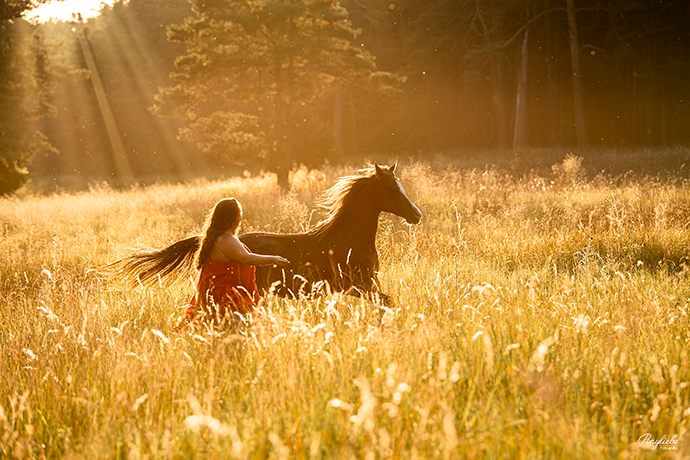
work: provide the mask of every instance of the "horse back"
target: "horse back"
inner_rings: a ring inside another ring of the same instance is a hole
[[[240,235],[239,239],[255,254],[279,255],[289,260],[290,264],[284,267],[260,266],[256,268],[256,282],[259,289],[263,291],[267,291],[277,284],[278,288],[277,294],[287,295],[289,290],[294,292],[294,275],[302,276],[309,258],[313,258],[312,254],[315,249],[316,242],[312,236],[303,233],[291,234],[283,234],[260,232],[253,232]]]
[[[251,252],[259,254],[278,255],[292,261],[301,259],[304,255],[306,248],[313,247],[314,241],[308,234],[301,233],[291,234],[282,234],[262,232],[252,232],[243,234],[239,236],[240,241],[249,248]]]
[[[370,285],[373,271],[377,269],[378,259],[374,247],[367,251],[362,248],[353,249],[350,244],[343,244],[343,240],[325,239],[309,233],[282,234],[254,232],[241,235],[238,237],[253,253],[279,255],[289,260],[290,264],[284,267],[261,266],[256,269],[256,282],[260,290],[267,291],[273,286],[279,286],[277,293],[281,295],[294,295],[301,291],[311,292],[318,282],[326,282],[333,291],[346,290],[352,286]]]

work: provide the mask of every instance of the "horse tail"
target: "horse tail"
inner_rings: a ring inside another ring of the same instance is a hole
[[[136,285],[140,283],[145,286],[150,285],[160,279],[175,281],[191,273],[194,267],[194,259],[203,239],[203,235],[195,235],[174,243],[160,250],[152,250],[135,253],[110,264],[105,267],[108,277],[129,284]]]

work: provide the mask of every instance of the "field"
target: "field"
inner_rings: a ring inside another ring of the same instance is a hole
[[[601,155],[617,165],[602,172],[598,163],[562,153],[551,163],[472,167],[444,156],[426,162],[402,161],[397,173],[408,194],[426,215],[421,224],[411,227],[395,216],[381,215],[378,238],[383,288],[397,304],[382,315],[367,301],[345,296],[290,300],[267,297],[264,313],[240,329],[175,332],[174,327],[193,292],[193,280],[134,291],[103,280],[95,269],[137,248],[158,247],[199,231],[205,213],[221,197],[236,196],[245,206],[244,230],[296,231],[306,229],[323,217],[312,203],[337,178],[363,165],[293,171],[294,192],[281,197],[271,174],[176,185],[158,184],[120,191],[99,184],[84,192],[25,193],[19,198],[0,198],[0,458],[483,458],[492,459],[687,458],[690,454],[690,323],[690,179],[684,164],[690,151],[628,153],[629,158]],[[671,172],[653,166],[658,157],[679,160]]]

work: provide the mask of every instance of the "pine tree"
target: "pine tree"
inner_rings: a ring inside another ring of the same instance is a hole
[[[292,161],[295,113],[304,105],[327,93],[329,89],[352,85],[368,85],[380,87],[382,81],[396,81],[392,75],[375,71],[374,57],[352,42],[358,33],[349,20],[347,11],[334,0],[192,0],[192,8],[197,15],[167,29],[169,41],[186,43],[187,53],[176,60],[177,72],[172,75],[178,86],[162,89],[158,97],[160,104],[153,109],[161,115],[184,117],[189,121],[181,133],[182,139],[194,141],[204,153],[238,162],[248,162],[262,157],[277,175],[280,188],[288,189],[288,176]]]

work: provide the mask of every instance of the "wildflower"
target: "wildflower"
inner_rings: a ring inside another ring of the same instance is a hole
[[[134,412],[136,412],[141,405],[142,404],[148,399],[148,393],[145,393],[140,397],[136,399],[133,405],[132,410]]]
[[[548,354],[549,347],[555,343],[555,337],[549,337],[541,342],[535,351],[530,359],[529,370],[532,371],[542,372],[544,370],[545,362],[546,355]]]
[[[217,435],[225,437],[233,434],[231,429],[217,419],[209,415],[203,414],[198,400],[191,394],[187,396],[187,400],[195,414],[187,417],[184,421],[185,426],[193,432],[198,434],[204,426]],[[233,441],[233,449],[235,443]]]
[[[584,335],[586,335],[588,331],[588,328],[591,322],[591,317],[581,314],[576,318],[573,317],[575,330],[576,333],[581,333]]]
[[[27,348],[22,348],[23,353],[26,355],[29,360],[29,361],[33,361],[37,359],[37,357],[32,350],[31,350]]]
[[[203,427],[207,427],[212,432],[220,436],[228,436],[230,433],[230,429],[216,418],[208,415],[199,414],[190,416],[187,417],[184,422],[188,429],[197,434]]]
[[[352,405],[339,399],[335,398],[335,399],[330,400],[328,404],[329,406],[334,408],[338,408],[344,411],[349,412],[352,410]]]
[[[511,351],[520,348],[520,344],[518,343],[513,343],[515,344],[508,345],[504,350],[504,355],[506,355]]]
[[[483,341],[486,351],[485,361],[487,366],[487,370],[491,375],[494,370],[494,353],[493,344],[490,336],[487,332],[483,336]]]
[[[171,342],[170,341],[162,332],[155,329],[151,329],[151,333],[156,336],[165,344],[169,344]]]
[[[372,394],[368,380],[362,376],[360,379],[355,379],[354,383],[360,390],[360,396],[362,402],[356,415],[351,416],[349,420],[354,424],[356,428],[363,426],[367,432],[372,432],[375,426],[374,417],[374,410],[378,403],[377,398]]]

